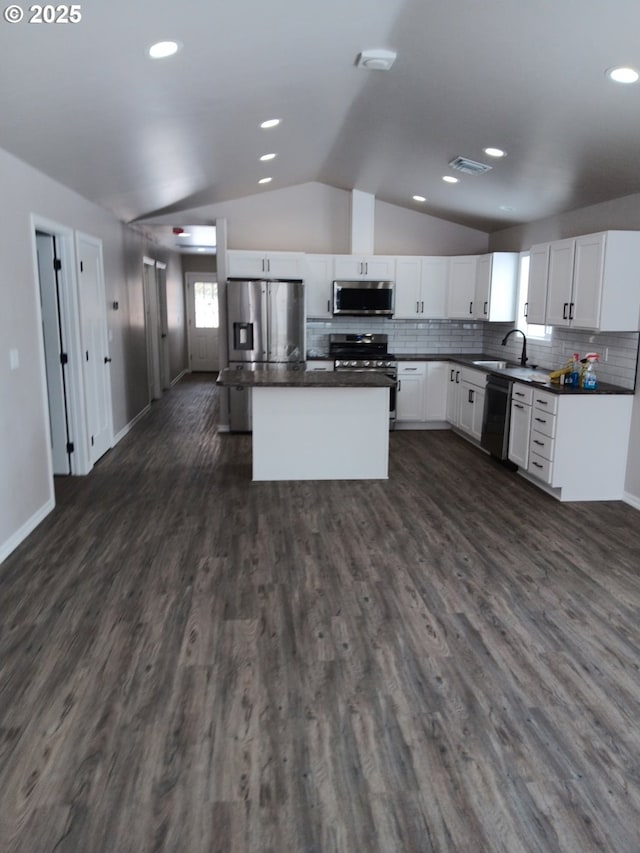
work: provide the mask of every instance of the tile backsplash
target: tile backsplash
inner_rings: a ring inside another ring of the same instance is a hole
[[[504,335],[513,328],[513,324],[434,320],[419,321],[340,317],[333,319],[308,320],[307,325],[307,350],[309,355],[327,355],[328,339],[330,333],[384,333],[389,335],[389,350],[400,357],[404,353],[482,353],[499,358],[505,357],[511,360],[518,360],[522,349],[522,336],[512,335],[504,348],[501,344]],[[564,365],[575,350],[583,356],[592,351],[600,353],[602,358],[597,370],[598,379],[630,389],[634,388],[638,355],[639,332],[599,333],[554,327],[550,342],[527,338],[527,351],[530,364],[537,364],[544,369],[556,369]]]

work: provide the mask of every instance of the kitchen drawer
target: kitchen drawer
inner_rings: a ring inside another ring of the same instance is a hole
[[[481,388],[485,387],[488,379],[488,375],[486,372],[463,367],[461,370],[461,381],[474,385]]]
[[[533,396],[532,405],[552,414],[556,414],[558,403],[558,395],[534,389],[533,390]]]
[[[423,376],[426,374],[426,363],[422,362],[400,362],[398,364],[398,375],[401,376],[406,375]]]
[[[552,475],[553,463],[536,453],[532,452],[530,454],[528,469],[528,473],[546,483],[551,484],[552,480]]]
[[[537,430],[533,430],[531,434],[530,445],[530,452],[538,455],[550,461],[553,461],[554,443],[554,439]]]
[[[531,405],[534,391],[533,387],[525,385],[521,383],[514,383],[512,393],[512,399],[527,405]]]
[[[532,430],[538,431],[551,438],[555,437],[556,427],[556,419],[555,415],[551,414],[544,410],[542,410],[534,405],[532,409],[532,420],[531,422]]]

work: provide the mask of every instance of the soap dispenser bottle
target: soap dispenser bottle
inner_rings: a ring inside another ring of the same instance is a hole
[[[599,358],[599,354],[595,353],[589,353],[586,357],[587,364],[584,372],[583,383],[583,388],[586,390],[594,390],[597,386],[597,380],[595,368],[595,364]]]

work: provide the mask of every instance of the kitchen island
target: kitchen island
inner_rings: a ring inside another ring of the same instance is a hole
[[[216,384],[226,387],[249,387],[252,394],[252,477],[254,481],[294,480],[388,479],[389,420],[389,392],[395,381],[385,375],[371,372],[344,371],[323,373],[300,370],[264,369],[260,371],[227,368],[220,373]]]

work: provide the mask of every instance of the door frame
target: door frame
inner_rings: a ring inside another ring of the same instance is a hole
[[[160,384],[163,391],[171,389],[171,378],[169,344],[168,325],[167,280],[167,263],[156,261],[155,265],[156,275],[155,273],[158,307],[159,354],[160,378]]]
[[[76,269],[75,237],[73,229],[33,213],[30,217],[33,268],[38,331],[38,349],[44,410],[47,414],[45,425],[47,441],[48,474],[53,484],[53,464],[51,452],[51,438],[49,421],[46,371],[42,322],[42,308],[40,300],[36,232],[42,232],[56,238],[56,244],[61,264],[59,273],[60,293],[60,321],[68,356],[67,369],[67,398],[70,438],[75,448],[70,455],[70,474],[75,475],[87,475],[92,469],[89,453],[89,441],[86,422],[86,406],[82,365],[82,347]]]
[[[217,272],[198,273],[189,271],[185,273],[185,278],[187,330],[188,370],[192,373],[192,361],[193,331],[195,328],[195,305],[193,291],[194,284],[198,281],[205,281],[218,284],[218,304],[220,321],[218,331],[218,364],[222,366],[223,362],[221,358],[221,337],[220,333],[222,325],[222,316],[220,294],[220,286]]]
[[[150,403],[156,399],[161,399],[163,395],[161,376],[161,352],[159,328],[159,306],[156,267],[156,260],[148,256],[143,256],[143,292],[145,315],[145,331],[147,354],[148,386],[148,398]],[[151,280],[147,283],[146,271],[148,267],[153,273]]]

